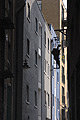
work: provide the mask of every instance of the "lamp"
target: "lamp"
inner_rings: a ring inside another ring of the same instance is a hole
[[[23,68],[26,69],[30,68],[30,67],[26,59],[25,59],[23,64]]]

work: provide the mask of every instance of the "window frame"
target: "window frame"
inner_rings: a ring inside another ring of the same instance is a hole
[[[27,91],[26,97],[26,101],[29,102],[29,85],[26,85],[26,93]]]
[[[27,3],[28,9],[28,17],[30,20],[30,5],[31,4]]]
[[[36,50],[35,51],[35,65],[39,64],[37,63],[38,61],[37,54],[38,54]]]
[[[30,56],[30,41],[27,37],[27,55]]]
[[[34,94],[35,98],[35,106],[37,106],[37,94],[36,90]]]

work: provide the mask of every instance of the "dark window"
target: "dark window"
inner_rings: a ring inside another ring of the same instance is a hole
[[[44,30],[44,41],[45,43],[44,44],[46,45],[46,32]]]
[[[45,105],[46,103],[46,91],[44,91],[45,99]]]
[[[65,111],[66,110],[62,109],[62,120],[65,120]]]
[[[49,105],[49,93],[48,95],[48,107]]]
[[[64,87],[62,87],[62,95],[64,95]]]
[[[30,55],[30,42],[28,38],[27,41],[27,54]]]
[[[36,26],[36,32],[38,32],[38,22],[37,18],[35,18]]]
[[[49,63],[48,65],[48,76],[49,74]]]
[[[11,109],[12,101],[11,103],[12,99],[12,91],[11,86],[8,86],[7,89],[7,120],[11,120]]]
[[[65,98],[64,91],[64,87],[62,87],[62,103],[65,104]]]
[[[59,110],[60,103],[58,97],[57,100],[57,109]]]
[[[49,37],[48,39],[48,51],[49,49]]]
[[[35,63],[37,66],[37,51],[35,49]]]
[[[64,20],[64,9],[62,5],[62,20]]]
[[[37,106],[37,92],[35,90],[35,106]]]
[[[64,67],[62,65],[62,72],[64,75]]]
[[[52,94],[52,104],[54,107],[54,94]]]
[[[30,6],[28,2],[28,18],[30,18]]]
[[[30,117],[28,115],[28,120],[30,120]]]
[[[26,90],[27,88],[27,102],[29,102],[29,86],[27,84],[26,88],[27,86]]]
[[[44,70],[46,73],[46,60],[44,60]]]
[[[57,71],[57,81],[58,83],[59,81],[59,76],[58,75],[59,75]]]
[[[65,84],[65,78],[64,71],[64,67],[62,65],[62,83]]]

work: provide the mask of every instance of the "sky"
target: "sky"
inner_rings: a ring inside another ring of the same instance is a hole
[[[67,9],[67,0],[63,0],[65,6]]]

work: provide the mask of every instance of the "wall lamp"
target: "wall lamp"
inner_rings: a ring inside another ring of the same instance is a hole
[[[56,31],[60,32],[66,36],[68,35],[64,33],[64,30],[68,31],[66,30],[68,29],[57,29],[53,31]]]
[[[23,68],[26,69],[30,68],[30,67],[27,60],[25,59],[23,64]]]

